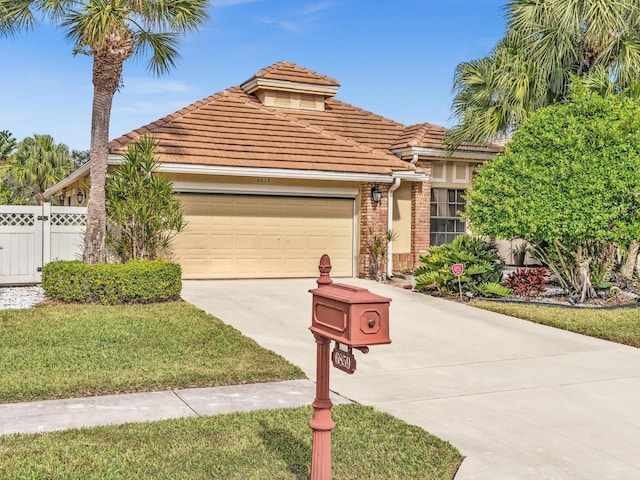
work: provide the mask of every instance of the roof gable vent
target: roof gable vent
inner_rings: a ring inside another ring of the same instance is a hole
[[[250,79],[240,86],[245,93],[257,96],[264,105],[279,108],[302,110],[324,111],[324,99],[332,97],[337,93],[339,83],[335,80],[289,62],[279,62],[258,72]]]

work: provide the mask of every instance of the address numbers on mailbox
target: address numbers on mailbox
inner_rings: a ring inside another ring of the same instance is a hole
[[[347,373],[352,374],[356,371],[356,361],[355,357],[349,348],[349,351],[345,351],[339,348],[340,343],[336,343],[334,349],[332,353],[332,362],[334,367],[339,369]]]

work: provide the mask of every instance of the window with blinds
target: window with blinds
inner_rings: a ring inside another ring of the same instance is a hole
[[[456,236],[465,233],[465,221],[460,218],[460,213],[465,211],[466,206],[466,202],[463,197],[465,189],[457,189],[434,188],[431,191],[431,208],[430,241],[430,245],[438,245],[451,243]]]

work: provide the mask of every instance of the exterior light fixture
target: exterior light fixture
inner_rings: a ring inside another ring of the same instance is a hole
[[[380,203],[380,202],[382,198],[382,193],[377,185],[374,185],[371,189],[371,197],[374,203],[376,204]]]
[[[78,190],[77,195],[77,200],[78,204],[82,204],[84,199],[84,194],[83,190]]]

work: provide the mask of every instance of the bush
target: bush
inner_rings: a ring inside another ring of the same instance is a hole
[[[44,266],[42,270],[42,287],[49,299],[72,303],[128,304],[129,303],[151,303],[178,299],[181,291],[181,268],[178,264],[160,261],[133,260],[123,264],[85,264],[78,261],[55,261]]]
[[[469,293],[475,296],[508,296],[510,293],[508,289],[500,284],[505,263],[499,254],[496,246],[479,238],[474,238],[468,235],[458,235],[451,244],[432,246],[425,255],[420,258],[420,266],[415,271],[417,289],[421,290],[435,284],[439,291],[451,295],[457,294],[459,290],[458,278],[451,272],[451,266],[458,263],[464,265],[464,271],[460,278],[463,293]]]
[[[549,271],[543,266],[538,268],[519,268],[505,279],[504,285],[511,290],[513,294],[526,298],[538,297],[546,291],[546,287],[549,277]]]
[[[181,204],[177,197],[171,180],[157,172],[159,166],[156,153],[158,142],[152,137],[142,136],[137,142],[129,144],[123,162],[107,180],[105,187],[105,205],[108,223],[107,228],[107,244],[122,262],[134,259],[154,260],[167,257],[170,253],[171,241],[186,225]]]

